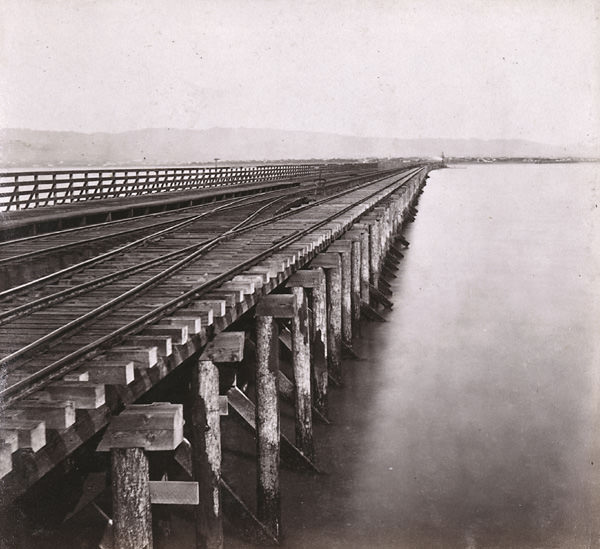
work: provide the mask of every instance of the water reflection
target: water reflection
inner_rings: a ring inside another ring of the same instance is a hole
[[[330,492],[307,495],[318,506],[327,505],[330,523],[296,512],[303,529],[293,524],[286,545],[332,547],[597,547],[600,484],[596,473],[598,414],[600,240],[600,170],[593,166],[510,166],[472,167],[433,173],[419,207],[420,213],[410,233],[411,246],[394,286],[395,306],[387,324],[371,326],[359,351],[368,361],[352,364],[348,388],[335,405],[339,423],[328,431],[327,450],[337,456],[329,461],[332,477],[321,486]]]

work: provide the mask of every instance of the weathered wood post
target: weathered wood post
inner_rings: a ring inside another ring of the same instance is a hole
[[[113,513],[113,534],[114,546],[118,549],[153,548],[153,542],[151,506],[149,487],[149,467],[148,458],[143,448],[134,447],[130,448],[111,448],[111,466]]]
[[[327,294],[325,273],[322,268],[313,266],[310,272],[315,274],[314,285],[311,293],[309,306],[312,312],[311,334],[312,332],[311,357],[312,376],[314,382],[312,386],[313,404],[320,414],[327,418],[328,414],[328,337],[327,310]]]
[[[111,452],[114,541],[115,549],[151,549],[153,545],[151,511],[151,487],[146,451],[158,451],[173,450],[183,441],[183,416],[182,405],[166,403],[157,403],[146,405],[130,405],[120,415],[113,418],[97,450]]]
[[[360,329],[361,299],[361,252],[360,231],[356,230],[351,230],[346,233],[342,240],[351,242],[351,302],[352,332],[353,336],[359,335]]]
[[[405,223],[406,219],[406,215],[411,193],[407,189],[403,195],[402,194],[402,199],[400,211],[400,224],[402,227]]]
[[[376,219],[369,219],[369,246],[370,268],[370,278],[371,284],[376,285],[379,278],[379,267],[380,263],[379,244],[379,227]]]
[[[376,218],[376,222],[378,227],[378,238],[377,242],[378,250],[378,272],[380,276],[381,273],[385,255],[385,243],[386,237],[385,214],[385,209],[381,206],[374,210]]]
[[[374,211],[377,221],[379,229],[379,238],[378,242],[380,258],[380,270],[385,256],[386,225],[385,207],[379,205]]]
[[[369,226],[364,223],[355,223],[352,230],[360,231],[360,247],[361,251],[360,256],[360,296],[361,304],[369,304],[370,264],[369,241]]]
[[[219,396],[219,376],[218,365],[239,362],[243,359],[245,332],[221,332],[206,345],[193,375],[192,388],[194,400],[192,410],[192,441],[191,460],[194,478],[199,484],[199,501],[196,510],[196,546],[200,549],[219,549],[223,547],[223,528],[221,492],[222,485],[221,470],[221,448],[220,415],[227,415],[227,396]]]
[[[383,253],[384,257],[388,250],[390,244],[391,236],[393,231],[392,216],[392,207],[389,203],[385,212],[385,223],[384,221],[385,231],[384,246]]]
[[[396,195],[394,203],[393,213],[392,224],[393,233],[396,234],[399,228],[401,217],[402,205],[402,201],[405,189],[401,188]]]
[[[307,291],[320,284],[323,277],[322,271],[299,271],[290,277],[286,285],[292,288],[298,310],[297,316],[292,319],[292,344],[295,390],[295,420],[296,445],[309,459],[314,460],[314,448],[312,415],[311,408],[312,404],[311,375],[311,348],[314,344],[314,338],[311,334],[308,307],[309,300]]]
[[[223,530],[220,492],[221,476],[221,441],[220,420],[221,410],[219,392],[219,375],[216,363],[238,362],[242,359],[245,333],[241,332],[222,332],[206,346],[199,360],[198,365],[194,372],[192,387],[194,402],[192,412],[192,444],[194,477],[199,483],[199,503],[196,509],[196,548],[201,549],[221,549],[223,545]]]
[[[315,267],[321,267],[325,270],[327,299],[327,354],[328,370],[329,374],[336,382],[340,383],[342,379],[342,313],[341,300],[342,296],[341,289],[341,259],[339,253],[330,253],[326,252],[320,254],[312,261],[311,265]]]
[[[352,347],[352,279],[351,275],[352,263],[351,257],[352,243],[345,240],[338,240],[330,245],[327,249],[327,253],[339,253],[341,260],[341,292],[342,296],[341,303],[342,329],[342,343],[348,347]]]
[[[262,298],[256,306],[256,417],[258,466],[257,471],[257,516],[273,534],[278,539],[281,534],[281,518],[279,473],[280,453],[280,424],[278,390],[279,352],[279,329],[277,323],[277,318],[294,318],[297,313],[294,296],[288,295],[269,295]]]

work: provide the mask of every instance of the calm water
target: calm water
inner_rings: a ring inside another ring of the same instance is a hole
[[[598,450],[600,383],[600,165],[499,165],[434,171],[419,204],[419,214],[407,233],[411,244],[394,284],[394,308],[386,324],[370,324],[357,347],[363,361],[346,361],[347,387],[332,394],[334,425],[317,429],[319,461],[328,474],[318,478],[286,472],[284,476],[284,548],[424,547],[569,548],[600,547],[600,454]]]

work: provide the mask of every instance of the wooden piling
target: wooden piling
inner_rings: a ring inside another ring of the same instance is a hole
[[[337,259],[338,265],[334,268],[326,269],[327,298],[328,312],[328,366],[329,371],[338,382],[342,382],[342,318],[341,295],[341,261],[338,255]]]
[[[328,414],[328,347],[327,300],[326,277],[322,268],[314,267],[312,271],[318,273],[317,283],[312,287],[310,306],[312,313],[312,320],[311,324],[312,334],[311,356],[312,378],[314,382],[312,386],[313,404],[320,414],[327,418]]]
[[[354,225],[361,231],[360,236],[360,247],[361,251],[360,256],[360,298],[362,304],[369,304],[370,294],[369,295],[370,275],[370,238],[368,225],[362,223],[360,226]]]
[[[346,235],[345,239],[350,240],[351,244],[351,306],[352,328],[352,335],[355,336],[359,334],[360,328],[361,294],[360,296],[361,286],[361,252],[360,233],[356,232],[351,232]]]
[[[149,468],[147,456],[143,448],[111,448],[113,521],[114,527],[114,549],[149,549],[153,548],[151,509],[149,486]]]
[[[352,343],[352,279],[351,275],[352,267],[352,261],[351,257],[352,243],[345,240],[338,240],[329,246],[328,252],[340,253],[341,263],[341,304],[342,326],[342,343],[347,346],[351,347]]]
[[[351,297],[352,308],[353,334],[358,335],[360,328],[361,296],[361,277],[360,273],[361,263],[361,244],[359,240],[355,240],[352,244],[352,266],[351,270],[352,282],[352,299]]]
[[[311,265],[321,267],[325,270],[326,286],[327,316],[327,325],[328,329],[327,334],[327,359],[329,375],[339,383],[342,379],[342,314],[341,299],[342,295],[341,288],[341,259],[339,253],[321,253],[313,261]]]
[[[280,420],[278,392],[279,350],[279,330],[276,318],[293,318],[296,314],[294,297],[287,295],[270,295],[262,298],[256,307],[256,418],[257,440],[257,516],[273,534],[278,539],[281,534],[281,515],[279,469],[280,459]]]
[[[156,403],[145,405],[131,405],[113,419],[97,449],[111,452],[114,537],[114,549],[151,549],[153,545],[149,469],[146,451],[158,451],[173,450],[183,441],[183,414],[182,405],[166,403]]]
[[[199,503],[196,507],[196,548],[201,549],[221,549],[223,545],[223,532],[220,496],[221,466],[221,443],[219,401],[219,379],[218,370],[211,360],[204,360],[200,359],[194,373],[192,387],[194,402],[192,410],[192,434],[193,464],[194,479],[199,482]]]
[[[369,224],[369,247],[370,269],[370,280],[373,285],[376,285],[379,277],[379,266],[380,262],[379,249],[379,228],[376,220],[372,220]]]
[[[292,345],[293,365],[295,389],[294,393],[295,401],[295,437],[296,445],[310,460],[314,460],[314,445],[313,436],[311,387],[310,342],[308,307],[306,292],[302,286],[293,286],[292,291],[295,298],[298,313],[292,320]]]

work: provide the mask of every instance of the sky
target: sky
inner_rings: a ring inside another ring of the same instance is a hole
[[[221,0],[0,0],[0,128],[117,132],[152,127],[203,129],[217,126],[303,130],[375,137],[427,138],[520,138],[551,144],[600,143],[600,0],[323,0]]]

